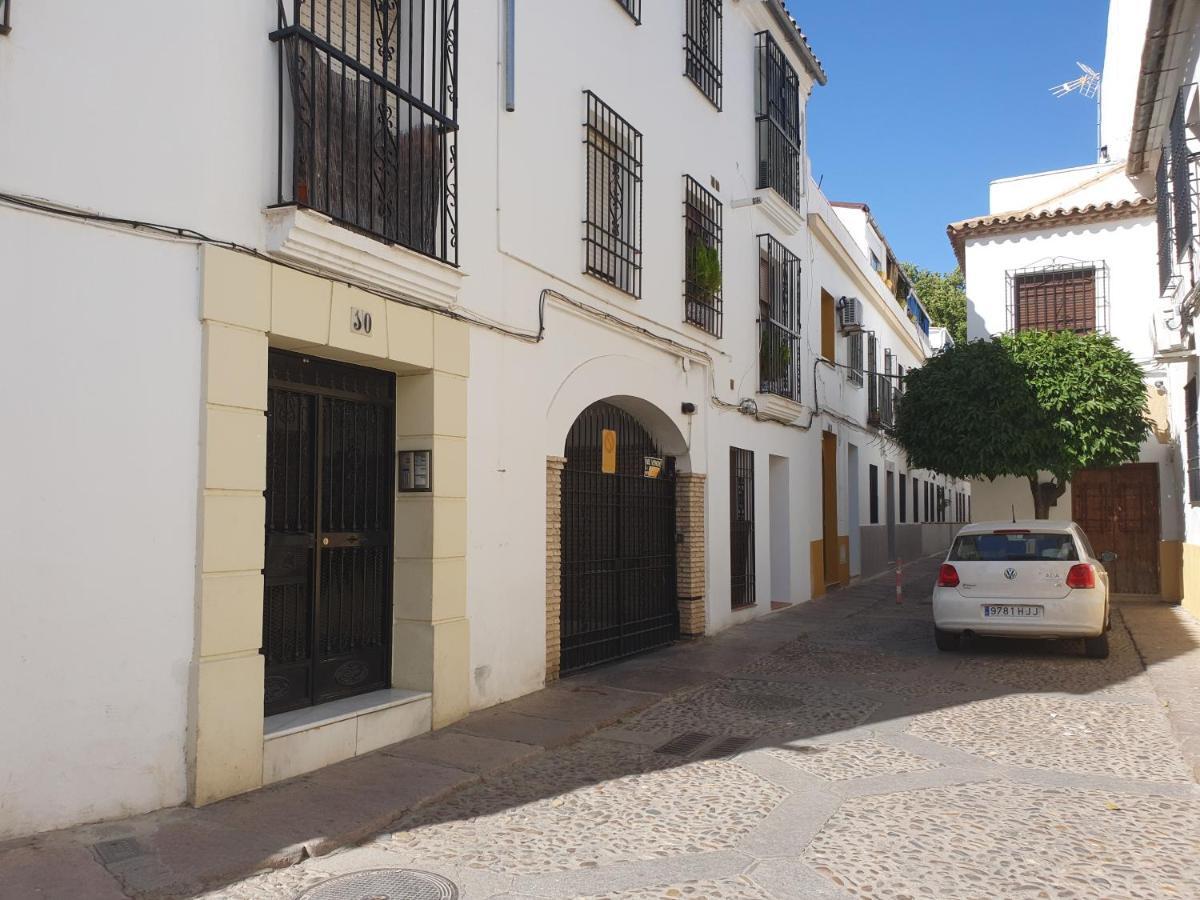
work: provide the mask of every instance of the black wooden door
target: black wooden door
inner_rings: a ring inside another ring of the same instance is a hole
[[[268,715],[385,687],[389,681],[394,439],[394,375],[275,350],[270,351],[267,442],[266,537],[263,653],[266,658],[265,709]]]
[[[675,487],[673,460],[665,459],[660,470],[653,464],[662,457],[653,439],[631,415],[609,403],[599,402],[587,408],[577,419],[568,436],[562,489],[561,640],[560,670],[565,673],[668,644],[679,636],[676,578]],[[606,466],[605,441],[609,447]]]

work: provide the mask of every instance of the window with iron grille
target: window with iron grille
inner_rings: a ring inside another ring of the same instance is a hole
[[[894,385],[893,381],[894,355],[891,350],[884,350],[884,368],[883,373],[879,378],[878,394],[880,402],[880,409],[879,422],[881,426],[890,427],[894,422]]]
[[[912,520],[915,524],[920,521],[919,492],[919,481],[915,476],[912,480]]]
[[[784,200],[797,209],[801,207],[803,188],[802,180],[801,121],[799,77],[788,62],[782,50],[767,31],[757,34],[756,116],[758,167],[757,188],[773,188]]]
[[[938,522],[945,522],[945,488],[940,486],[937,489],[937,506],[936,513]]]
[[[902,523],[906,522],[907,512],[907,478],[905,474],[899,474],[898,498],[899,500],[899,522]]]
[[[1169,174],[1170,152],[1168,146],[1163,146],[1156,171],[1156,210],[1158,249],[1158,264],[1160,293],[1167,294],[1173,277],[1175,262],[1172,255],[1173,243],[1171,211],[1170,178]]]
[[[880,386],[877,368],[878,364],[878,341],[874,332],[867,332],[867,361],[868,413],[868,424],[880,425]]]
[[[280,122],[291,122],[279,131],[279,202],[311,208],[373,237],[457,265],[457,0],[280,0],[279,26],[270,38],[279,43],[286,66],[281,64],[279,84]],[[290,103],[291,115],[284,117],[282,105]]]
[[[774,394],[800,402],[800,343],[801,259],[769,235],[759,235],[760,255],[759,326],[760,341],[759,368],[761,392]]]
[[[642,197],[643,179],[642,134],[590,91],[585,91],[587,118],[585,125],[587,160],[587,178],[585,232],[585,272],[635,297],[641,297],[642,241]]]
[[[1193,85],[1184,85],[1178,91],[1172,117],[1169,126],[1172,207],[1174,230],[1174,246],[1177,260],[1182,260],[1183,256],[1192,246],[1194,231],[1191,164],[1187,138],[1187,102]]]
[[[1200,415],[1198,415],[1197,379],[1191,378],[1185,386],[1185,408],[1186,458],[1190,502],[1200,504]]]
[[[684,208],[685,230],[685,320],[717,337],[722,337],[723,230],[722,226],[723,208],[720,199],[708,191],[690,176],[684,176],[685,195]]]
[[[730,447],[730,487],[731,606],[736,609],[756,604],[755,578],[754,493],[754,455],[752,451]]]
[[[1080,334],[1107,331],[1108,301],[1107,297],[1108,269],[1104,262],[1075,262],[1014,270],[1007,273],[1008,302],[1007,307],[1009,331],[1041,330],[1048,331],[1072,331]]]
[[[641,0],[615,0],[633,19],[637,25],[641,25]]]
[[[722,65],[723,59],[722,0],[686,0],[685,74],[720,111],[722,103]]]
[[[862,332],[856,332],[847,336],[848,358],[847,379],[850,383],[861,387],[864,383],[864,341]]]
[[[869,467],[868,501],[869,499],[869,524],[878,524],[879,520],[879,471],[877,466],[872,464]]]

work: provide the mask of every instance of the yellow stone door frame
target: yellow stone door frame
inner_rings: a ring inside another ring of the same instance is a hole
[[[396,372],[396,448],[433,450],[433,490],[396,495],[392,686],[431,692],[434,729],[461,718],[469,709],[469,623],[466,615],[467,383],[469,372],[469,328],[464,323],[246,254],[207,246],[201,249],[202,390],[196,650],[190,692],[188,758],[189,800],[198,806],[263,785],[263,578],[268,347],[292,350]],[[355,311],[371,313],[371,330],[354,329]]]

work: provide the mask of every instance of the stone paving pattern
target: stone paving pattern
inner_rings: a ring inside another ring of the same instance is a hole
[[[940,653],[933,647],[928,589],[937,561],[910,565],[906,602],[896,606],[890,579],[861,584],[729,631],[582,675],[438,733],[373,754],[375,768],[346,767],[341,779],[373,777],[359,796],[374,799],[411,767],[437,790],[376,800],[373,816],[396,810],[392,824],[359,831],[326,820],[292,827],[293,846],[274,836],[284,805],[265,818],[257,794],[243,800],[246,818],[256,811],[274,865],[296,864],[239,879],[192,872],[190,882],[161,873],[179,862],[169,849],[200,833],[215,847],[223,831],[200,811],[174,811],[153,821],[97,826],[43,847],[80,855],[79,841],[132,835],[150,849],[146,858],[88,871],[101,897],[199,896],[209,900],[292,900],[329,877],[370,868],[403,867],[437,873],[456,883],[463,898],[853,898],[1073,898],[1200,898],[1200,788],[1194,783],[1197,707],[1190,698],[1200,677],[1200,631],[1164,605],[1130,605],[1132,636],[1118,607],[1108,661],[1086,660],[1079,642],[975,642],[960,653]],[[0,847],[0,897],[29,878],[40,844],[23,848],[15,871]],[[336,796],[331,775],[319,773],[303,785],[306,796]],[[684,755],[659,750],[684,734],[694,738]]]

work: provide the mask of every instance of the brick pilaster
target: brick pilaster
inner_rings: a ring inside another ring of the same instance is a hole
[[[562,517],[561,493],[563,469],[566,461],[564,457],[548,456],[546,468],[546,667],[545,682],[549,683],[558,679],[560,670],[561,607]]]
[[[704,635],[706,628],[705,510],[705,475],[697,473],[678,473],[676,480],[676,526],[682,537],[677,547],[677,592],[679,607],[681,636],[685,638],[697,638]]]

